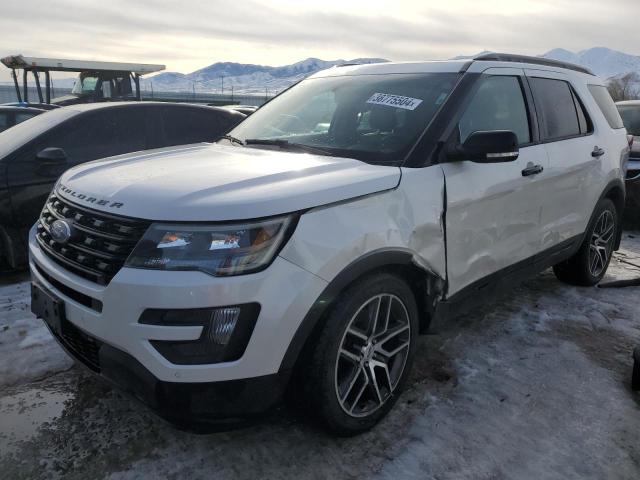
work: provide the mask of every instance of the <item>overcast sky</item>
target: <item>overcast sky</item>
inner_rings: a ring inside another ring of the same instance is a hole
[[[530,54],[540,54],[558,46],[575,51],[595,46],[604,46],[640,56],[639,30],[640,0],[439,0],[435,1],[327,0],[309,2],[296,0],[1,0],[0,5],[0,56],[18,53],[33,56],[138,62],[167,64],[167,70],[186,73],[219,61],[281,65],[312,57],[327,59],[366,57],[381,57],[393,60],[444,59],[461,54],[472,54],[485,50]],[[8,70],[1,68],[0,81],[8,81]]]

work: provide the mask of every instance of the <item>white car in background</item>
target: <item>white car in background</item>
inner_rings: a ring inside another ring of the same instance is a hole
[[[538,58],[493,54],[466,61],[395,63],[336,67],[319,73],[289,89],[250,116],[217,144],[188,146],[115,157],[78,166],[62,175],[30,236],[30,262],[33,279],[33,308],[71,355],[108,380],[133,393],[173,422],[211,422],[254,415],[274,405],[290,385],[329,429],[344,436],[373,427],[395,404],[410,371],[419,333],[551,266],[561,280],[579,285],[594,285],[601,279],[620,240],[620,217],[625,202],[624,171],[629,149],[625,129],[602,80],[581,67]]]

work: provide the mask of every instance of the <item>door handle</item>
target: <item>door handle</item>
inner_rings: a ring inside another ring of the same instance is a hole
[[[595,146],[593,152],[592,150],[591,156],[595,158],[598,158],[604,155],[605,154],[605,150],[597,146]]]
[[[544,168],[540,165],[533,165],[529,164],[526,168],[522,170],[522,176],[529,176],[538,174],[542,172]]]

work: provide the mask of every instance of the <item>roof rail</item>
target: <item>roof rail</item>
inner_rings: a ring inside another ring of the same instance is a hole
[[[488,53],[477,56],[472,60],[477,61],[491,61],[512,62],[542,65],[567,69],[591,75],[595,75],[592,71],[585,67],[571,63],[539,57],[512,54],[496,53]]]

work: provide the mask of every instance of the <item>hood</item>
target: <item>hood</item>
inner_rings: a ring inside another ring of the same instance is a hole
[[[114,214],[159,221],[221,221],[249,219],[277,215],[324,205],[394,188],[399,184],[401,168],[371,165],[352,159],[212,144],[199,144],[125,155],[83,164],[69,170],[61,177],[58,194],[74,203]]]

